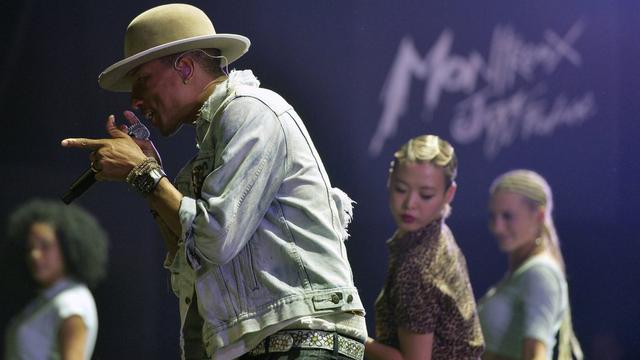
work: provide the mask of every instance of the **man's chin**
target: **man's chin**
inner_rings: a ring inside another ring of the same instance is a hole
[[[499,243],[499,245],[498,246],[500,251],[504,253],[508,253],[512,251],[513,251],[513,247],[511,244],[503,243]]]
[[[179,132],[179,131],[182,127],[183,124],[180,124],[180,125],[174,128],[166,129],[168,128],[159,128],[159,130],[160,134],[164,137],[170,137],[174,135]]]

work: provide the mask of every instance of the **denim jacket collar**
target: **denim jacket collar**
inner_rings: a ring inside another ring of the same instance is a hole
[[[259,80],[255,77],[251,70],[232,70],[227,79],[216,86],[212,94],[204,103],[198,112],[198,117],[195,122],[196,128],[196,134],[197,148],[199,149],[208,134],[210,128],[210,124],[213,120],[220,109],[222,109],[227,99],[232,98],[235,89],[238,85],[242,85],[258,87],[260,84]]]

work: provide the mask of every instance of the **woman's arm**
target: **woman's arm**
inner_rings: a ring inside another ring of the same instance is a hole
[[[382,344],[383,343],[378,342],[372,338],[368,337],[365,343],[365,358],[371,360],[403,360],[402,354],[396,348]]]
[[[67,360],[84,360],[85,345],[87,340],[87,329],[81,317],[77,315],[73,315],[63,320],[58,333],[59,347],[62,359]]]
[[[544,343],[536,339],[530,338],[525,338],[523,343],[521,359],[524,360],[552,360],[550,359],[546,359],[546,347]],[[482,356],[482,360],[513,360],[509,357],[489,352],[485,352]]]
[[[523,343],[522,354],[522,360],[546,360],[546,345],[542,342],[536,339],[530,338],[525,338]]]
[[[562,305],[564,296],[562,284],[565,280],[559,272],[547,266],[535,266],[526,271],[522,276],[522,284],[521,293],[524,311],[524,325],[521,359],[531,360],[546,359],[548,346],[545,340],[554,338],[553,328],[556,328],[556,320],[562,313],[563,309]]]
[[[431,360],[433,341],[433,333],[421,334],[414,333],[401,327],[398,331],[398,335],[400,343],[400,350],[380,343],[371,338],[368,338],[365,345],[365,354],[367,359],[376,360]]]

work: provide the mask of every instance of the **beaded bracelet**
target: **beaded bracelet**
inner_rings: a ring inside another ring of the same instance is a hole
[[[148,157],[142,162],[134,167],[129,173],[126,178],[126,182],[143,195],[148,195],[153,191],[161,179],[166,176],[162,168],[154,158]]]

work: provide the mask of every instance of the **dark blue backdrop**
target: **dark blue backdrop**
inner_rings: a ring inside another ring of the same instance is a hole
[[[640,354],[636,326],[640,321],[637,259],[640,246],[633,230],[639,198],[638,127],[640,6],[636,0],[515,2],[505,0],[481,3],[457,1],[317,1],[192,1],[211,16],[218,31],[244,34],[252,40],[250,52],[232,67],[253,69],[264,85],[279,92],[294,105],[307,124],[334,184],[348,192],[358,203],[348,245],[356,281],[369,311],[369,325],[373,325],[372,305],[386,271],[385,239],[395,230],[387,208],[385,184],[388,164],[394,150],[412,136],[429,132],[448,138],[456,147],[460,160],[458,191],[449,223],[467,257],[474,292],[479,296],[504,273],[506,261],[486,229],[487,187],[496,175],[512,168],[529,167],[545,175],[555,192],[555,216],[567,263],[576,330],[589,358],[636,359]],[[12,208],[31,196],[58,197],[88,164],[87,153],[59,148],[60,139],[71,136],[102,136],[105,115],[128,108],[128,95],[104,92],[96,84],[97,73],[121,57],[125,25],[138,13],[161,2],[117,0],[99,3],[27,1],[2,5],[3,49],[0,105],[6,126],[0,148],[3,168],[0,216],[4,220]],[[111,235],[109,278],[95,291],[101,320],[95,358],[176,358],[178,342],[177,306],[161,267],[164,251],[144,202],[122,184],[100,183],[77,202],[96,214]],[[173,175],[194,152],[193,130],[186,128],[171,139],[156,138],[169,174]],[[2,301],[12,305],[11,289],[3,289]]]

